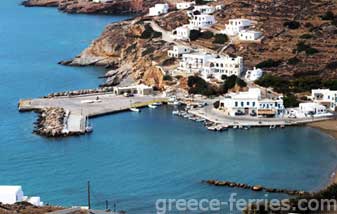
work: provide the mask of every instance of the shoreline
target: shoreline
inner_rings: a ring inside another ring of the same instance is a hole
[[[306,125],[309,127],[317,129],[324,133],[328,135],[337,141],[337,118],[335,118],[335,119],[323,121],[321,121],[309,123]],[[335,168],[329,175],[329,182],[324,186],[327,187],[332,184],[337,183],[337,162]]]

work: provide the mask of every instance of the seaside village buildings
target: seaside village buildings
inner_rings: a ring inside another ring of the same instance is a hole
[[[156,4],[154,5],[156,6],[149,8],[149,16],[157,16],[168,13],[169,7],[170,6],[166,3],[162,4]]]
[[[262,33],[257,31],[251,30],[250,29],[253,25],[253,21],[246,19],[230,19],[228,24],[226,24],[226,28],[221,32],[230,36],[238,36],[238,39],[242,41],[257,41],[262,38]]]
[[[307,97],[310,99],[314,102],[320,104],[324,106],[328,109],[332,111],[336,111],[337,97],[337,92],[336,90],[324,89],[313,89],[311,93],[311,96]]]
[[[189,9],[190,8],[194,6],[195,4],[194,0],[193,2],[182,2],[176,3],[176,9],[181,10]]]
[[[250,88],[247,92],[231,93],[227,94],[224,99],[220,101],[219,109],[225,112],[225,115],[231,116],[244,115],[254,116],[273,117],[281,117],[284,113],[285,108],[284,108],[282,96],[277,96],[273,98],[267,98],[262,96],[261,89],[257,88]]]
[[[32,197],[24,196],[24,194],[21,186],[0,186],[0,202],[4,204],[16,204],[14,203],[25,201],[30,203],[36,206],[43,206],[43,202],[40,201],[40,197]]]

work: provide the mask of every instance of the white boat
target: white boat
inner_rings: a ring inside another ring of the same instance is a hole
[[[149,104],[148,106],[149,108],[153,108],[154,109],[158,107],[152,104]]]
[[[181,113],[177,110],[171,112],[173,113],[171,114],[175,115],[179,115]]]
[[[268,128],[273,129],[277,128],[276,127],[276,125],[272,125]]]
[[[89,124],[89,119],[90,118],[86,117],[86,123],[85,132],[87,133],[91,133],[93,131],[93,127]]]
[[[217,131],[216,126],[208,126],[207,129],[211,131],[216,131],[216,129]]]
[[[173,104],[173,105],[177,106],[181,104],[182,103],[178,101],[174,101]]]
[[[130,108],[131,111],[136,112],[140,112],[140,109],[136,108]]]
[[[162,103],[160,102],[156,102],[151,105],[158,106],[162,105]]]

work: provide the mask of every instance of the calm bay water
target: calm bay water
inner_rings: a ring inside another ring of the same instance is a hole
[[[35,97],[56,91],[95,87],[102,81],[96,78],[104,73],[103,69],[66,67],[57,65],[58,61],[73,57],[90,44],[92,40],[100,34],[106,24],[123,19],[128,17],[73,15],[63,14],[52,8],[24,8],[18,5],[19,1],[9,0],[2,0],[0,18],[0,100],[0,184],[22,185],[27,195],[40,195],[45,202],[65,206],[86,204],[86,181],[91,180],[93,190],[92,197],[94,207],[102,208],[105,200],[117,202],[117,208],[126,210],[130,213],[154,213],[154,201],[158,198],[217,198],[226,201],[232,189],[213,187],[200,183],[204,179],[222,179],[274,187],[316,190],[328,182],[330,174],[337,164],[337,146],[332,138],[313,129],[305,127],[288,128],[280,130],[252,129],[247,131],[233,130],[222,133],[215,133],[205,130],[200,124],[174,117],[166,106],[155,110],[145,109],[140,114],[127,112],[93,119],[95,131],[90,135],[60,139],[47,139],[30,133],[36,118],[34,113],[18,113],[16,104],[20,98]],[[235,189],[243,197],[262,197],[261,193],[255,193]]]

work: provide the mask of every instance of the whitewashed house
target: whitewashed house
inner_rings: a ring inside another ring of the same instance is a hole
[[[252,25],[252,21],[247,19],[230,19],[228,24],[226,24],[226,26],[224,30],[222,32],[230,36],[234,36],[238,35],[241,31],[249,29]]]
[[[215,17],[212,15],[205,14],[201,14],[199,15],[193,15],[190,20],[190,28],[193,29],[205,28],[210,27],[216,23]]]
[[[190,53],[192,49],[190,47],[186,46],[179,45],[175,45],[174,47],[173,45],[173,49],[168,51],[168,56],[174,58],[178,58],[182,57],[183,54]]]
[[[299,108],[300,112],[304,114],[306,116],[316,116],[325,115],[327,114],[326,107],[318,103],[310,102],[306,103],[301,103],[299,104]]]
[[[92,0],[93,2],[98,3],[106,3],[113,2],[113,0]]]
[[[245,75],[245,79],[248,81],[252,81],[252,82],[257,80],[262,77],[263,73],[263,70],[259,68],[254,67],[254,69],[252,70],[247,70]]]
[[[193,7],[195,4],[194,0],[193,2],[184,2],[176,3],[176,9],[181,10],[183,10]]]
[[[30,203],[36,206],[42,206],[43,204],[44,203],[40,201],[40,197],[30,197],[24,196],[24,194],[21,186],[0,186],[0,202],[4,204],[13,204],[17,202],[20,202],[25,201]]]
[[[276,97],[273,99],[267,98],[263,98],[260,88],[250,88],[247,92],[231,93],[227,94],[224,99],[220,100],[219,109],[224,111],[226,115],[231,116],[245,115],[250,116],[278,117],[283,115],[285,109],[284,108],[282,96]]]
[[[309,97],[312,101],[323,105],[327,107],[329,110],[334,111],[336,110],[337,98],[337,92],[336,90],[324,89],[313,89],[311,92],[311,96]]]
[[[243,65],[243,57],[235,57],[235,58],[228,56],[222,56],[214,55],[206,53],[196,52],[198,53],[183,54],[182,59],[179,65],[178,70],[182,71],[188,74],[193,74],[197,73],[202,75],[202,77],[206,79],[211,78],[215,78],[221,80],[222,75],[229,76],[233,75],[240,76],[243,71],[244,66]]]
[[[220,10],[224,9],[224,5],[222,4],[218,5],[216,5],[215,8],[215,10]]]
[[[262,36],[262,33],[257,31],[249,30],[243,30],[239,32],[239,40],[244,41],[255,41],[259,40]]]
[[[178,27],[174,30],[172,32],[174,39],[183,40],[189,40],[190,36],[190,32],[191,30],[188,25],[184,25],[179,27]]]
[[[193,12],[194,11],[198,11],[202,14],[211,14],[215,12],[215,7],[207,5],[198,5],[194,6]]]
[[[166,4],[155,4],[155,6],[150,8],[149,9],[149,16],[157,16],[168,13],[169,7],[169,5],[165,3]]]

